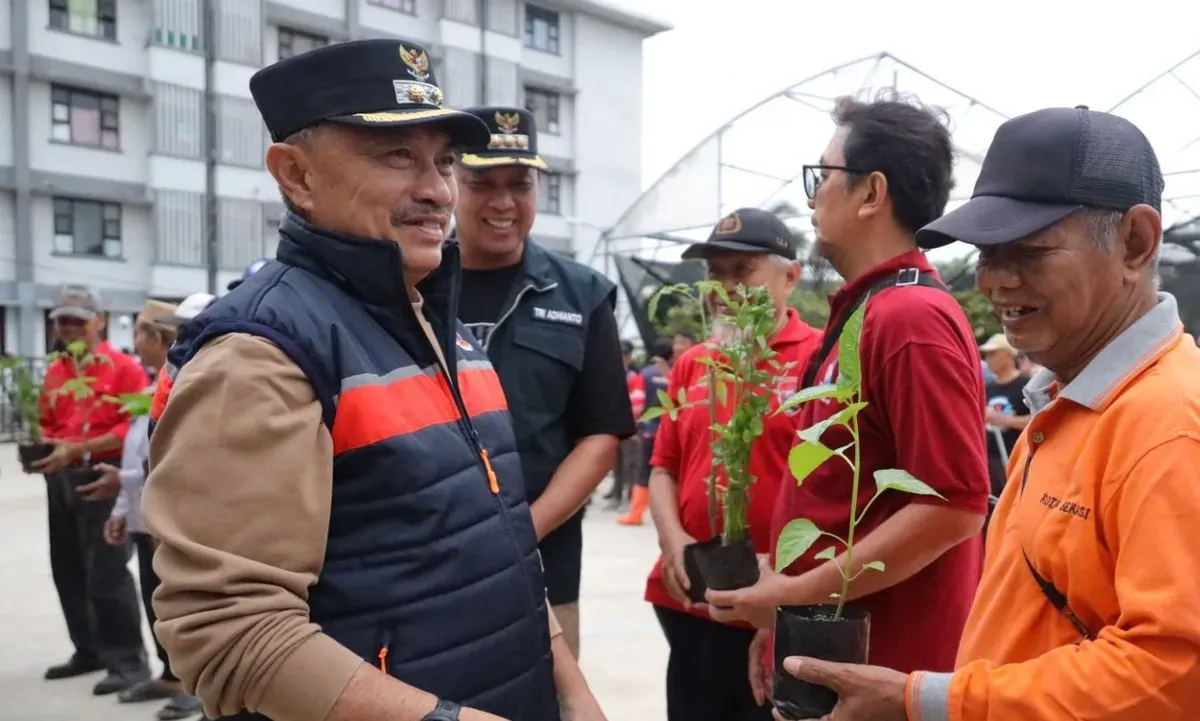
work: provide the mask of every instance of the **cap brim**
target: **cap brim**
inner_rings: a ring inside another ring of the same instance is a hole
[[[409,127],[423,125],[436,125],[445,129],[451,137],[452,144],[456,147],[476,147],[485,146],[491,139],[491,131],[481,119],[469,113],[446,108],[430,107],[407,109],[397,109],[375,112],[367,112],[329,118],[331,122],[362,127],[383,128]]]
[[[713,252],[737,252],[751,254],[773,254],[788,257],[760,245],[728,240],[715,240],[690,245],[682,254],[682,258],[686,260],[699,259],[707,259]]]
[[[1010,243],[1043,230],[1081,208],[1077,205],[1044,204],[998,196],[977,196],[958,208],[925,226],[916,233],[918,247],[928,250],[942,247],[958,241],[977,246],[990,246]]]
[[[61,307],[53,309],[49,314],[49,318],[53,320],[64,317],[87,321],[96,317],[96,312],[82,308],[69,306],[67,307]]]
[[[523,153],[519,151],[489,151],[480,153],[463,153],[460,157],[460,163],[465,167],[475,169],[485,169],[494,167],[515,166],[525,166],[544,171],[549,170],[548,166],[542,158],[536,154],[528,153]]]

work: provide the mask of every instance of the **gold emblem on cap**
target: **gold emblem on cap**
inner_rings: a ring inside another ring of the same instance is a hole
[[[398,49],[399,55],[401,59],[408,69],[413,78],[423,82],[429,78],[430,63],[427,54],[424,50],[413,50],[408,48],[401,44]]]
[[[737,211],[734,211],[719,222],[714,231],[714,235],[723,236],[736,234],[742,230],[743,224]]]
[[[497,111],[495,115],[495,121],[500,131],[505,134],[514,134],[519,130],[520,117],[519,113],[505,113]]]

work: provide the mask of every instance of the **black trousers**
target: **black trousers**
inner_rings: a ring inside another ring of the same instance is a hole
[[[753,697],[748,680],[748,652],[755,631],[735,628],[655,605],[655,611],[670,648],[666,682],[667,721],[772,721],[771,703],[758,707]]]
[[[155,550],[152,537],[148,534],[136,532],[129,534],[136,549],[138,558],[139,582],[143,607],[149,626],[153,632],[156,617],[152,603],[152,597],[155,590],[161,583],[154,570],[152,562]],[[179,681],[178,677],[172,672],[168,655],[155,634],[154,638],[157,655],[163,666],[163,672],[161,678],[165,681]]]
[[[61,475],[46,476],[48,505],[49,545],[51,571],[70,637],[77,654],[100,659],[109,671],[134,674],[144,671],[147,663],[141,632],[141,617],[138,594],[133,577],[126,566],[132,553],[128,543],[121,547],[108,546],[103,537],[103,527],[115,501],[85,502]]]

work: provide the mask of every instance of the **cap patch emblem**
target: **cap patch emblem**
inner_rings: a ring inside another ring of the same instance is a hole
[[[714,235],[721,236],[734,235],[742,230],[743,224],[737,211],[734,212],[722,219],[718,224],[714,231]]]
[[[424,50],[420,50],[414,51],[401,44],[398,48],[399,55],[409,72],[415,80],[423,82],[429,78],[430,63],[427,54]]]
[[[495,119],[497,126],[502,133],[507,134],[516,134],[519,128],[520,116],[518,113],[505,113],[497,111],[495,115]]]
[[[401,105],[412,104],[425,104],[441,106],[444,98],[441,89],[429,83],[416,82],[403,80],[392,80],[397,104]]]

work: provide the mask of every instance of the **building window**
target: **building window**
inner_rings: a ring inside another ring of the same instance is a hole
[[[61,255],[75,255],[111,258],[121,258],[122,252],[121,205],[114,203],[105,203],[65,198],[55,198],[53,202],[54,216],[54,253]]]
[[[329,38],[292,29],[282,27],[278,28],[278,59],[282,60],[329,44]]]
[[[262,119],[253,100],[220,94],[216,97],[217,129],[216,147],[219,163],[251,168],[262,168],[265,149],[265,137]]]
[[[540,180],[539,187],[538,212],[554,215],[561,215],[561,205],[562,179],[560,175],[552,173],[544,173]]]
[[[217,59],[258,67],[262,61],[262,3],[243,0],[212,0],[214,6]]]
[[[525,107],[534,115],[538,131],[554,135],[560,134],[560,111],[561,97],[559,93],[526,86],[525,91]]]
[[[150,38],[152,44],[193,52],[202,52],[204,48],[201,35],[203,31],[201,0],[153,0],[153,31]]]
[[[192,88],[164,83],[155,83],[153,104],[155,124],[155,136],[154,153],[179,157],[204,158],[205,111],[203,91]]]
[[[155,230],[155,263],[163,265],[174,265],[204,268],[205,250],[206,206],[204,194],[173,190],[157,190],[155,194],[154,214]]]
[[[415,16],[416,14],[416,0],[368,0],[367,4],[373,6],[384,8]]]
[[[54,29],[116,41],[116,0],[49,0],[50,27]]]
[[[52,138],[57,141],[79,145],[115,149],[120,148],[119,119],[119,99],[114,96],[59,86],[52,86]]]
[[[524,46],[528,48],[551,54],[560,55],[560,18],[557,12],[532,5],[526,5]]]

